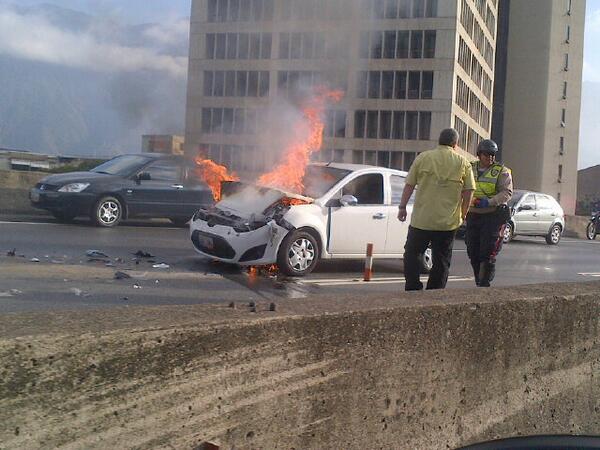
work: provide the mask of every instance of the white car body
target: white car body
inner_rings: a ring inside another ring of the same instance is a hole
[[[406,222],[400,222],[397,217],[398,205],[406,177],[406,172],[373,166],[335,163],[311,165],[316,172],[332,169],[336,173],[349,172],[318,198],[310,198],[273,189],[251,186],[220,201],[211,209],[200,210],[192,219],[190,227],[191,238],[195,248],[200,254],[219,261],[243,265],[269,265],[277,262],[281,244],[287,235],[297,230],[308,231],[318,241],[318,259],[349,259],[364,258],[368,242],[374,245],[374,258],[402,258],[413,205],[408,206],[408,217]],[[345,189],[353,189],[365,199],[365,204],[341,206],[339,200]],[[265,210],[285,197],[308,202],[283,208],[280,214],[264,214]],[[378,197],[384,200],[376,204],[368,204],[368,199]],[[425,269],[429,269],[430,256],[428,251],[425,260]],[[379,177],[381,177],[383,191],[379,197]],[[245,225],[249,230],[242,230]]]

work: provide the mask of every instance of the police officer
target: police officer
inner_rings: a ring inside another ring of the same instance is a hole
[[[466,219],[466,233],[465,237],[468,255],[472,266],[477,286],[489,287],[494,277],[496,257],[501,248],[505,228],[510,215],[507,204],[513,194],[513,184],[511,170],[495,161],[498,150],[497,144],[492,140],[487,139],[481,141],[477,148],[478,160],[471,163],[476,183],[476,189],[473,196],[473,202]]]

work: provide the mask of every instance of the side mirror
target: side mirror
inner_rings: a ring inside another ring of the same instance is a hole
[[[355,206],[359,203],[358,202],[357,198],[352,195],[348,194],[345,195],[344,194],[340,200],[341,205],[344,206]]]
[[[136,181],[138,184],[142,181],[147,181],[151,180],[151,174],[147,172],[140,172],[136,177]]]

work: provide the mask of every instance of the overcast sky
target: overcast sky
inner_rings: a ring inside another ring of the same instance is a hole
[[[583,79],[584,83],[580,138],[579,169],[600,163],[600,151],[595,134],[600,122],[600,108],[596,105],[600,104],[600,0],[587,0],[586,24]],[[165,25],[172,24],[163,28],[182,30],[177,20],[189,16],[191,8],[191,0],[29,0],[19,0],[12,3],[24,5],[35,5],[47,3],[88,13],[93,15],[108,16],[132,24],[155,22]],[[165,58],[163,62],[163,69],[178,74],[184,73],[185,62]],[[136,54],[132,54],[126,63],[131,64],[142,64],[148,55],[143,50]],[[164,31],[157,30],[157,37],[162,33],[163,39],[168,37]],[[106,59],[110,60],[112,53],[106,51]]]

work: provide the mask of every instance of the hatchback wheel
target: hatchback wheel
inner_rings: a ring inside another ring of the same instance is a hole
[[[559,243],[561,238],[562,229],[560,225],[556,224],[552,226],[552,227],[546,236],[546,243],[550,245],[555,245]]]
[[[295,231],[288,234],[284,239],[281,245],[278,253],[277,262],[280,270],[285,274],[291,276],[303,276],[309,274],[315,267],[319,258],[319,250],[317,241],[311,234],[305,231]]]
[[[420,271],[422,274],[426,274],[430,273],[431,270],[433,265],[432,256],[432,252],[431,248],[427,248],[425,252],[421,255],[420,256],[419,263],[420,267]]]
[[[586,232],[586,236],[588,240],[594,240],[597,234],[596,225],[594,221],[589,221],[591,222],[587,225]]]
[[[116,198],[112,197],[102,197],[96,204],[92,212],[92,219],[96,225],[103,227],[113,227],[119,224],[122,218],[123,212],[123,208],[120,201]]]
[[[514,235],[514,229],[512,224],[511,223],[507,223],[504,229],[503,242],[504,243],[508,243],[513,239]]]

